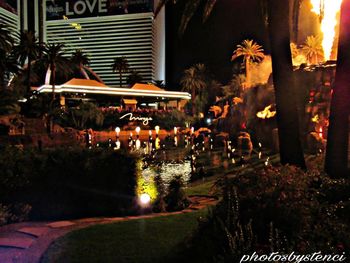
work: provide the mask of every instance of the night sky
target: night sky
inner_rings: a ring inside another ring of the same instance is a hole
[[[267,52],[268,48],[268,36],[264,27],[259,0],[250,0],[246,1],[236,0],[218,0],[211,16],[205,24],[202,23],[202,7],[197,13],[190,23],[184,36],[179,38],[177,32],[183,8],[180,4],[173,6],[169,5],[167,8],[167,40],[166,44],[167,48],[167,87],[170,89],[179,89],[178,83],[183,71],[187,68],[196,63],[205,63],[217,80],[225,85],[232,77],[232,68],[233,64],[230,60],[232,53],[236,46],[243,40],[248,38],[257,41]]]

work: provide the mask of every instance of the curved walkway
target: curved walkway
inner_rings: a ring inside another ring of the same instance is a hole
[[[74,220],[47,222],[26,222],[7,225],[0,228],[0,263],[39,263],[42,256],[53,241],[71,231],[97,224],[105,224],[123,221],[139,219],[144,219],[156,217],[187,213],[206,208],[206,207],[217,204],[217,199],[206,196],[190,196],[191,204],[188,208],[182,211],[176,212],[156,213],[138,216],[119,217],[109,218],[89,218]]]

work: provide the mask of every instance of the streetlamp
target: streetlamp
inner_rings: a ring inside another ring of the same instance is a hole
[[[115,129],[116,135],[116,137],[115,148],[113,149],[118,150],[119,150],[121,145],[119,138],[120,130],[119,126],[118,128],[117,126]]]
[[[155,148],[156,150],[160,149],[160,143],[159,132],[160,128],[157,124],[157,126],[155,126],[156,135],[155,144]]]
[[[135,146],[136,150],[139,150],[141,146],[141,141],[139,139],[139,134],[141,129],[140,127],[136,127],[135,132],[136,130],[136,139]]]
[[[178,145],[177,131],[177,127],[174,127],[174,146],[177,147]]]

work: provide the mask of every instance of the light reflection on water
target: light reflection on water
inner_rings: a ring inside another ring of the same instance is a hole
[[[191,165],[189,160],[183,160],[185,161],[175,162],[170,162],[164,161],[155,166],[152,165],[147,168],[142,170],[142,175],[146,180],[149,179],[153,178],[157,175],[161,175],[160,176],[165,186],[168,186],[171,180],[175,178],[176,176],[180,176],[186,186],[189,183],[191,175]]]

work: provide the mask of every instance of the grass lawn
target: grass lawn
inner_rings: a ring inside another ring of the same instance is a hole
[[[82,262],[86,263],[91,262],[115,263],[134,262],[140,263],[147,262],[164,262],[176,259],[181,254],[180,249],[180,245],[196,228],[198,224],[197,219],[207,213],[206,209],[196,212],[170,216],[146,219],[133,220],[104,225],[98,225],[83,229],[74,231],[54,242],[46,252],[41,263],[63,262],[65,263]]]

